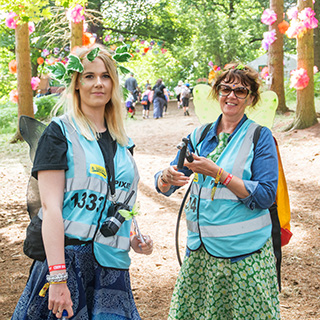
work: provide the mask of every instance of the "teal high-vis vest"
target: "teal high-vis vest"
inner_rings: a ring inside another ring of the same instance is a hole
[[[65,185],[63,209],[63,214],[65,233],[67,237],[84,241],[89,241],[93,240],[93,249],[95,257],[99,264],[105,267],[109,267],[123,269],[128,269],[130,265],[130,258],[128,253],[130,248],[130,236],[131,220],[126,220],[122,225],[115,236],[105,237],[101,234],[100,229],[101,225],[107,217],[108,209],[114,199],[115,202],[124,202],[133,190],[134,194],[128,204],[131,208],[136,199],[139,176],[137,168],[132,156],[127,147],[117,144],[117,149],[114,159],[115,182],[116,192],[112,199],[107,177],[104,159],[98,143],[95,139],[91,141],[83,137],[76,128],[75,124],[71,125],[67,117],[62,117],[53,119],[61,128],[67,139],[68,149],[67,153],[68,169],[65,174],[66,180]]]
[[[206,177],[200,174],[195,174],[191,188],[190,199],[186,207],[186,212],[188,233],[187,246],[192,250],[197,250],[202,243],[210,254],[217,257],[229,258],[254,252],[260,249],[271,235],[271,231],[272,225],[269,210],[256,209],[252,210],[247,207],[239,200],[237,196],[226,187],[220,183],[217,188],[212,202],[211,197],[211,192],[214,182],[214,178],[208,176]],[[257,125],[253,121],[248,119],[243,124],[235,134],[224,149],[216,163],[217,165],[233,175],[245,180],[250,180],[252,175],[251,166],[253,159],[253,134]],[[192,144],[196,147],[201,128],[197,129],[190,136]],[[196,148],[199,155],[200,153],[202,142]]]

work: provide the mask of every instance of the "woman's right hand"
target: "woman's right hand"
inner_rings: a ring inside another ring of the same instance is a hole
[[[54,315],[55,313],[56,318],[61,319],[63,310],[66,310],[68,314],[67,318],[71,318],[74,315],[72,307],[73,305],[71,298],[71,295],[66,283],[62,283],[60,284],[51,284],[49,287],[49,296],[48,309],[52,311]]]

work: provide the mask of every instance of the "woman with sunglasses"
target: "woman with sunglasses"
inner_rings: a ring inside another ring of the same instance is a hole
[[[189,183],[191,174],[194,174],[190,192],[190,198],[185,208],[188,233],[186,254],[173,293],[168,319],[203,319],[220,320],[243,319],[280,319],[280,311],[278,295],[277,278],[271,235],[272,223],[268,209],[275,200],[278,177],[278,168],[276,148],[271,131],[265,127],[261,129],[259,140],[254,148],[253,135],[257,124],[245,116],[245,109],[250,106],[254,107],[259,100],[259,82],[258,73],[249,67],[237,64],[233,64],[216,77],[212,90],[212,97],[218,100],[222,113],[212,125],[202,141],[200,137],[207,126],[198,127],[188,137],[190,141],[188,147],[194,158],[193,163],[185,160],[183,170],[176,169],[180,151],[171,165],[155,175],[155,183],[157,191],[168,196],[180,187]]]

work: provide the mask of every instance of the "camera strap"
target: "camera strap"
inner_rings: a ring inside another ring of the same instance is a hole
[[[114,161],[114,157],[116,153],[117,148],[117,144],[115,140],[113,140],[109,132],[108,127],[107,130],[103,133],[102,133],[100,138],[98,141],[104,160],[107,173],[107,175],[108,185],[110,189],[111,195],[113,198],[115,195],[115,178]]]

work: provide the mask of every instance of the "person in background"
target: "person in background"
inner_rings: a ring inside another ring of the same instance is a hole
[[[134,98],[132,94],[130,93],[129,93],[126,100],[127,115],[130,115],[130,118],[133,118],[135,114],[135,109]]]
[[[37,92],[36,96],[34,97],[38,98],[42,96],[41,91],[41,89],[38,89]]]
[[[161,78],[159,79],[158,79],[155,85],[152,90],[153,92],[153,102],[154,108],[153,117],[156,119],[162,118],[163,116],[163,109],[166,102],[166,96],[168,96],[165,85],[163,83]]]
[[[145,89],[146,91],[149,85],[151,88],[151,85],[149,81],[150,80],[147,80],[145,85]]]
[[[151,95],[152,89],[151,91],[151,86],[149,85],[146,90],[146,91],[142,93],[141,103],[143,106],[143,119],[149,118],[149,114],[150,106],[152,99],[151,100]]]
[[[48,89],[46,93],[44,94],[46,95],[50,95],[52,93],[51,88],[52,87],[48,87]]]
[[[190,87],[189,83],[188,83],[183,86],[181,90],[181,95],[182,105],[184,113],[184,116],[189,116],[189,105],[190,95],[190,91],[189,87]]]
[[[138,85],[137,81],[134,77],[134,75],[135,74],[131,73],[129,78],[126,79],[125,84],[125,88],[133,95],[134,99],[133,104],[138,100]]]
[[[116,64],[109,52],[102,46],[95,45],[90,47],[80,47],[73,53],[79,57],[84,67],[83,73],[73,72],[71,76],[71,82],[64,94],[61,103],[66,109],[65,115],[52,120],[45,130],[39,141],[31,174],[38,179],[41,201],[42,233],[46,256],[46,261],[34,261],[29,279],[12,316],[12,320],[46,320],[61,319],[63,312],[67,311],[67,319],[112,319],[116,320],[141,319],[135,304],[131,289],[129,272],[130,260],[129,254],[130,246],[136,253],[151,254],[153,246],[150,236],[136,236],[130,219],[118,224],[116,229],[112,229],[109,224],[116,219],[116,213],[120,205],[126,205],[130,211],[136,200],[139,175],[132,154],[133,146],[124,129],[124,112]]]
[[[206,319],[215,320],[238,319],[280,319],[280,308],[278,294],[277,275],[271,235],[272,225],[269,208],[275,201],[278,179],[278,164],[276,147],[271,131],[266,127],[262,128],[255,149],[253,145],[253,134],[258,125],[244,115],[248,105],[255,106],[259,100],[259,75],[254,69],[241,64],[232,64],[216,77],[212,90],[212,96],[219,101],[221,113],[201,142],[199,140],[206,125],[196,128],[188,137],[190,141],[188,147],[194,158],[193,162],[185,161],[182,170],[177,169],[179,153],[170,166],[155,174],[155,186],[157,191],[168,196],[181,187],[189,183],[192,173],[193,179],[190,191],[190,198],[185,208],[188,232],[186,252],[173,293],[168,319]]]
[[[178,109],[181,108],[182,104],[181,97],[181,92],[183,85],[183,81],[181,80],[179,80],[178,84],[174,89],[177,99],[177,105]]]

